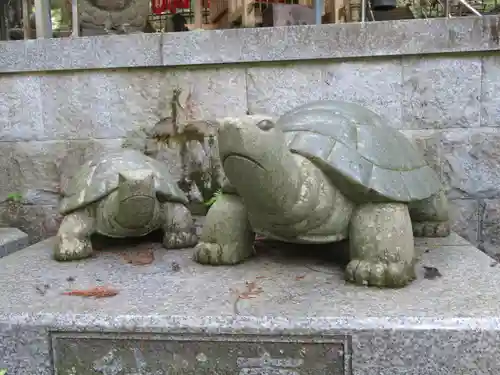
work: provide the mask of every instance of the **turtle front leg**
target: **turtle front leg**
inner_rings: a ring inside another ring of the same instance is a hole
[[[238,196],[230,194],[222,194],[211,207],[206,217],[201,236],[200,241],[195,248],[193,259],[197,262],[202,264],[217,265],[231,265],[239,263],[250,257],[254,254],[253,246],[254,238],[254,234],[249,223],[247,211],[242,201]]]
[[[441,191],[425,200],[409,203],[410,214],[413,224],[413,232],[415,237],[445,237],[449,235],[451,230],[450,228],[448,200],[445,191]]]
[[[95,219],[91,209],[87,208],[79,211],[74,212],[64,217],[59,228],[56,238],[56,244],[54,248],[54,260],[63,261],[80,260],[91,256],[93,252],[90,236],[95,230]]]
[[[376,204],[370,203],[358,207],[353,214],[350,225],[349,234],[350,262],[346,268],[346,280],[359,285],[364,285],[393,288],[402,287],[406,285],[415,278],[415,257],[414,244],[411,221],[407,205],[399,203],[386,203]]]
[[[194,247],[198,241],[195,231],[195,227],[193,218],[188,208],[182,204],[178,203],[164,203],[163,207],[165,216],[165,222],[163,228],[164,232],[163,243],[164,247],[168,249],[174,249]]]

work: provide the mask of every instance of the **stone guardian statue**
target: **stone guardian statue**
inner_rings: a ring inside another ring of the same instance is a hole
[[[218,134],[218,146],[224,171],[230,183],[209,210],[199,243],[195,248],[194,259],[199,263],[217,265],[238,263],[253,255],[254,233],[285,242],[303,244],[323,244],[349,239],[350,261],[345,270],[346,280],[357,284],[384,287],[403,287],[415,278],[414,236],[442,237],[449,235],[448,204],[444,189],[435,171],[428,166],[422,155],[404,135],[387,125],[386,121],[375,113],[357,104],[334,101],[319,101],[303,105],[286,113],[275,122],[254,117],[222,119]]]

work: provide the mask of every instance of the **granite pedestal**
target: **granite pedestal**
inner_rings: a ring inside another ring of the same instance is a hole
[[[295,254],[283,255],[283,249],[263,248],[258,257],[238,266],[228,267],[201,266],[190,260],[191,251],[178,250],[166,251],[158,245],[142,244],[154,249],[155,260],[150,265],[137,265],[126,262],[123,251],[134,253],[134,248],[102,252],[93,258],[79,262],[57,263],[51,259],[52,238],[2,258],[0,263],[0,360],[11,375],[138,375],[184,374],[341,375],[421,375],[500,374],[500,265],[455,234],[445,239],[417,240],[420,257],[417,281],[402,290],[383,290],[345,285],[340,267],[316,256],[300,257]],[[86,289],[100,285],[116,289],[119,294],[105,298],[87,298],[62,294],[71,290]]]
[[[0,258],[22,249],[29,245],[29,238],[27,234],[16,228],[4,227],[0,229]]]

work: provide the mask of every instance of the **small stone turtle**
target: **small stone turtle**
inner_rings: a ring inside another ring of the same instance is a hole
[[[92,234],[97,233],[110,237],[118,238],[143,236],[157,229],[164,229],[163,245],[168,249],[193,247],[197,242],[193,219],[186,205],[189,200],[176,184],[166,165],[134,149],[123,149],[115,152],[104,153],[85,163],[78,172],[62,189],[63,197],[60,204],[60,212],[64,216],[57,235],[57,240],[54,252],[54,258],[61,261],[82,259],[91,255],[93,251],[90,238]]]
[[[200,240],[195,249],[194,259],[201,264],[236,264],[253,255],[252,245],[255,233],[288,243],[317,244],[330,243],[349,239],[350,259],[345,272],[347,280],[357,284],[384,287],[403,287],[415,278],[414,236],[443,237],[450,234],[447,199],[442,185],[436,173],[426,162],[423,156],[403,134],[388,126],[382,117],[360,105],[337,101],[317,101],[300,106],[282,115],[276,122],[253,116],[242,118],[227,118],[221,121],[218,133],[218,145],[223,168],[229,183],[208,212]]]

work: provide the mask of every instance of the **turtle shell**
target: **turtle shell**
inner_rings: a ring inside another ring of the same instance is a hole
[[[186,196],[178,186],[166,165],[135,150],[131,149],[123,149],[123,150],[101,154],[93,159],[86,162],[80,169],[74,177],[61,187],[63,197],[60,204],[60,212],[64,215],[97,201],[106,196],[118,188],[119,177],[119,173],[132,170],[143,169],[151,170],[155,178],[154,180],[156,192],[161,195],[163,201],[176,202],[186,204],[188,201]]]
[[[276,125],[284,131],[288,147],[292,152],[302,155],[316,164],[346,196],[358,203],[373,201],[387,201],[410,202],[427,198],[441,190],[442,186],[437,174],[426,162],[422,154],[403,134],[387,125],[383,118],[370,110],[357,104],[337,101],[316,101],[298,107],[286,113],[279,118]]]

